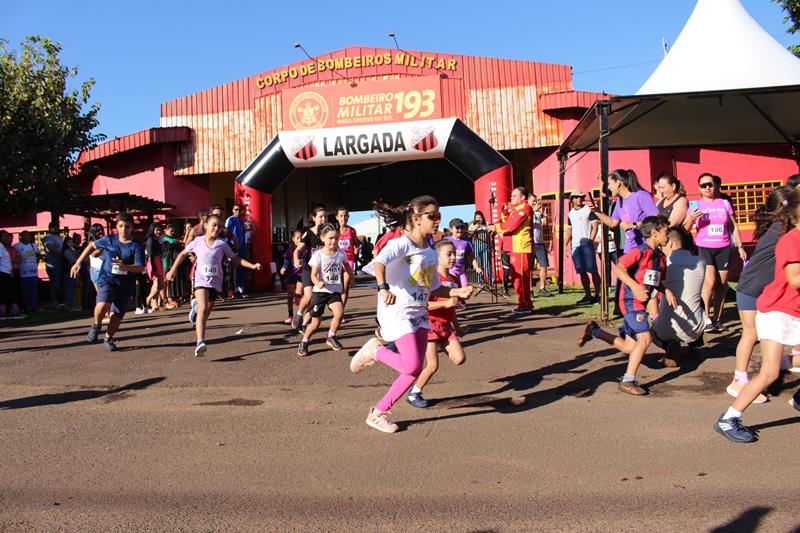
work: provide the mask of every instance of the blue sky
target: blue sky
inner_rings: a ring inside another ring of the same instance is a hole
[[[691,12],[696,0],[635,0],[551,2],[546,0],[474,2],[467,1],[411,2],[280,2],[140,1],[136,2],[24,0],[4,0],[0,5],[0,35],[14,48],[25,35],[38,34],[63,43],[62,62],[80,68],[80,79],[95,78],[94,98],[102,104],[99,131],[111,138],[158,125],[159,103],[302,59],[301,53],[292,46],[298,40],[313,55],[353,45],[392,47],[388,32],[394,31],[402,48],[538,61],[573,65],[575,89],[623,94],[635,92],[662,58],[661,40],[674,41]],[[782,10],[769,0],[742,0],[743,5],[765,29],[784,45],[799,40],[785,34]]]

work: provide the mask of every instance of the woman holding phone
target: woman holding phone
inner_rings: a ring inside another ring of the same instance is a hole
[[[689,202],[689,213],[684,223],[686,229],[696,228],[695,243],[699,249],[699,254],[707,263],[705,279],[701,295],[707,311],[706,331],[722,331],[721,319],[727,287],[727,283],[731,252],[731,237],[742,261],[747,260],[747,255],[743,247],[740,233],[734,217],[734,211],[729,201],[720,196],[721,179],[709,173],[702,173],[697,180],[701,196],[699,200]],[[711,319],[710,305],[713,301],[715,310]]]

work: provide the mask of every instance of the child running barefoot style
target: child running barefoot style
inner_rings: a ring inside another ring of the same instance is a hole
[[[619,337],[603,330],[593,322],[588,325],[578,343],[580,347],[593,337],[598,338],[629,355],[626,371],[619,385],[619,390],[630,395],[639,396],[647,395],[647,391],[636,383],[636,373],[645,353],[653,341],[646,310],[649,302],[656,297],[656,291],[663,292],[670,306],[674,308],[677,304],[677,297],[663,285],[666,268],[665,256],[659,249],[668,243],[668,218],[661,216],[650,216],[645,218],[639,228],[645,240],[643,244],[622,256],[615,267],[615,272],[623,284],[619,304],[624,316],[624,321],[619,330]]]
[[[293,230],[291,237],[292,243],[287,250],[284,256],[284,262],[279,274],[285,277],[286,288],[287,292],[287,318],[282,322],[291,326],[294,314],[294,305],[299,305],[301,301],[302,295],[301,270],[293,265],[294,252],[300,241],[302,234],[301,230]]]
[[[113,338],[120,326],[135,288],[135,276],[144,270],[144,252],[141,244],[132,240],[133,219],[130,214],[123,212],[116,217],[117,235],[109,235],[89,242],[71,269],[70,274],[74,279],[79,275],[81,263],[96,250],[101,250],[103,259],[97,282],[97,294],[93,321],[86,339],[90,344],[95,342],[101,330],[101,322],[110,307],[111,314],[104,342],[105,349],[110,352],[118,350]]]
[[[326,344],[336,351],[342,350],[342,346],[335,336],[342,319],[344,307],[342,296],[344,290],[343,279],[345,274],[352,277],[352,272],[345,253],[338,249],[338,229],[330,224],[323,224],[318,230],[318,234],[323,243],[323,248],[314,253],[309,262],[311,268],[312,296],[309,306],[310,322],[304,333],[298,349],[298,356],[308,356],[308,345],[311,337],[319,327],[326,306],[330,308],[333,314],[327,337]]]
[[[757,311],[755,319],[756,333],[761,346],[762,361],[759,373],[742,388],[730,408],[715,421],[714,429],[733,442],[746,443],[757,440],[755,433],[741,423],[742,414],[779,375],[784,346],[790,347],[800,343],[800,191],[794,190],[783,202],[783,213],[790,215],[791,225],[787,225],[785,233],[779,240],[775,248],[775,258],[774,279],[763,290],[756,302]],[[800,395],[795,393],[789,404],[799,410],[798,400]]]
[[[207,349],[205,340],[206,324],[218,295],[222,288],[223,274],[223,262],[224,258],[230,258],[234,267],[241,266],[255,270],[261,270],[261,263],[251,263],[235,254],[226,241],[219,237],[222,226],[221,218],[216,215],[210,215],[206,220],[204,234],[191,240],[184,249],[177,257],[166,277],[167,282],[172,282],[180,265],[191,252],[196,256],[194,275],[194,294],[197,301],[197,308],[192,310],[198,319],[194,320],[197,339],[195,350],[195,357],[203,356]]]
[[[463,364],[466,358],[464,351],[457,337],[463,335],[463,331],[459,326],[455,310],[458,303],[458,298],[432,296],[428,303],[429,319],[431,327],[428,338],[424,367],[407,397],[408,403],[415,407],[421,408],[428,407],[428,402],[422,397],[422,390],[438,369],[438,353],[440,349],[445,351],[453,364],[457,366]],[[456,289],[461,287],[459,279],[451,272],[457,260],[457,250],[451,241],[446,239],[436,243],[434,248],[438,256],[438,275],[441,285],[449,289]]]
[[[384,397],[371,409],[366,420],[367,425],[382,432],[394,433],[399,427],[387,419],[387,412],[416,380],[422,369],[430,328],[427,304],[430,296],[469,299],[474,289],[469,287],[451,289],[441,285],[437,272],[437,253],[429,246],[428,241],[441,217],[437,200],[430,196],[420,196],[403,205],[394,208],[384,203],[376,203],[376,210],[384,221],[394,223],[407,230],[402,236],[388,242],[371,264],[378,284],[378,301],[377,314],[382,337],[392,343],[384,347],[377,338],[370,338],[351,360],[350,367],[352,372],[357,373],[379,360],[400,374]]]

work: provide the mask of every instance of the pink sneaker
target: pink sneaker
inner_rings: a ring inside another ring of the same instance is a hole
[[[353,357],[350,362],[350,368],[353,373],[361,372],[363,369],[376,363],[375,355],[377,350],[381,345],[380,341],[377,338],[371,337]]]
[[[283,324],[289,325],[292,324],[293,317],[292,316],[288,316],[283,322]]]
[[[386,413],[377,414],[372,408],[366,420],[367,425],[382,432],[389,433],[394,433],[399,429],[397,425],[389,421]]]

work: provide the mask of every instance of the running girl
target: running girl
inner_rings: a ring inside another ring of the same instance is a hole
[[[207,349],[205,338],[207,320],[214,307],[215,300],[222,288],[223,268],[223,259],[230,258],[234,266],[242,266],[255,270],[261,270],[261,263],[252,263],[237,256],[225,240],[219,237],[222,226],[221,217],[212,214],[205,222],[204,234],[190,241],[183,251],[178,255],[172,267],[166,276],[167,282],[172,282],[181,263],[191,253],[196,256],[194,274],[194,292],[196,303],[191,312],[196,316],[194,320],[197,340],[195,350],[195,357],[203,356]]]
[[[342,350],[342,346],[335,336],[342,319],[344,305],[342,301],[343,281],[347,275],[352,276],[352,272],[345,253],[338,249],[337,242],[339,238],[339,231],[332,224],[324,224],[319,229],[319,236],[325,246],[316,252],[308,262],[311,267],[312,295],[309,307],[311,319],[298,348],[298,356],[308,356],[308,345],[311,337],[319,327],[326,306],[330,308],[333,314],[327,337],[326,344],[336,351]]]
[[[133,226],[133,219],[130,214],[123,212],[116,217],[117,235],[109,235],[90,242],[70,270],[70,274],[72,278],[78,277],[81,263],[96,250],[101,250],[103,259],[102,266],[97,279],[97,295],[93,321],[86,339],[90,344],[95,342],[101,330],[101,322],[110,307],[111,315],[104,341],[105,350],[112,352],[118,349],[113,339],[127,310],[128,304],[134,291],[136,276],[144,270],[144,252],[141,244],[132,240]]]
[[[326,209],[321,206],[314,208],[311,214],[311,226],[305,230],[295,250],[293,259],[295,267],[300,268],[302,272],[301,280],[302,278],[303,295],[292,323],[292,327],[303,333],[306,323],[304,317],[311,300],[313,285],[311,279],[311,269],[308,263],[308,259],[318,250],[322,248],[322,242],[318,235],[318,230],[326,220]],[[302,255],[305,250],[305,257]]]
[[[388,242],[372,263],[379,290],[377,314],[382,336],[391,342],[396,351],[382,346],[378,338],[370,338],[351,360],[350,369],[356,373],[379,361],[401,373],[384,397],[371,409],[366,420],[367,425],[382,432],[394,433],[399,427],[387,419],[386,413],[415,381],[421,371],[430,328],[427,305],[430,295],[468,299],[472,295],[473,287],[450,289],[441,285],[437,273],[437,256],[427,243],[441,217],[438,201],[430,196],[421,196],[404,205],[394,208],[384,203],[376,203],[376,209],[382,218],[408,230],[403,236]]]
[[[432,296],[428,304],[429,318],[431,329],[428,335],[427,349],[425,355],[425,366],[408,395],[407,400],[413,407],[423,408],[428,406],[428,402],[422,397],[422,390],[438,369],[438,353],[440,349],[444,350],[455,366],[465,363],[465,354],[457,336],[463,335],[463,331],[459,326],[455,310],[458,303],[458,298]],[[438,256],[438,276],[442,286],[452,290],[460,287],[460,280],[451,272],[457,260],[457,251],[453,243],[448,240],[443,240],[436,243],[434,247]]]
[[[345,253],[350,269],[354,274],[345,277],[344,284],[344,291],[342,294],[342,302],[345,306],[349,295],[349,288],[353,285],[355,278],[355,270],[356,248],[359,243],[355,229],[348,225],[349,217],[349,210],[345,207],[339,207],[336,214],[336,218],[338,225],[338,248]]]
[[[288,314],[283,324],[291,325],[294,313],[293,310],[294,305],[299,305],[302,297],[301,269],[295,267],[293,262],[294,252],[299,242],[303,232],[296,230],[292,232],[291,239],[292,243],[287,249],[284,256],[284,262],[279,274],[285,277],[286,288],[287,292],[287,308]]]
[[[790,215],[792,223],[778,242],[775,251],[775,265],[773,281],[765,287],[756,302],[757,310],[755,321],[757,335],[761,345],[762,362],[759,374],[743,387],[729,409],[721,415],[713,428],[733,442],[743,443],[756,441],[756,435],[742,424],[741,415],[767,386],[777,379],[779,375],[784,346],[800,345],[800,191],[794,190],[789,197],[783,201],[783,213]],[[794,406],[794,397],[790,402]]]

